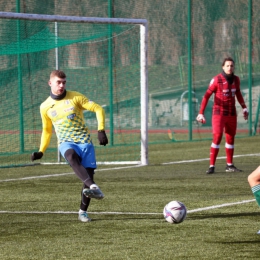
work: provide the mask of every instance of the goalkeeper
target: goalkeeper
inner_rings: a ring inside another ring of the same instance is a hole
[[[55,70],[50,73],[49,85],[51,89],[50,96],[40,105],[40,110],[42,121],[42,133],[39,151],[32,153],[31,158],[32,161],[39,159],[41,159],[50,142],[52,134],[52,125],[54,126],[58,141],[59,147],[59,151],[73,169],[75,173],[83,183],[83,187],[81,193],[81,201],[79,213],[79,220],[83,222],[87,222],[91,221],[87,213],[87,211],[91,198],[102,199],[104,196],[102,192],[94,181],[94,170],[96,167],[96,161],[94,147],[91,140],[90,133],[84,122],[83,114],[83,110],[88,110],[96,113],[98,124],[98,134],[99,144],[104,146],[109,143],[105,131],[105,114],[103,108],[80,93],[73,91],[68,91],[65,89],[66,83],[66,76],[64,72],[59,70]]]
[[[243,116],[246,121],[248,118],[248,111],[240,90],[240,80],[238,76],[234,75],[234,60],[230,57],[223,59],[222,67],[223,71],[212,79],[206,92],[202,100],[199,113],[196,120],[204,124],[205,122],[204,112],[210,97],[214,92],[214,102],[212,110],[212,127],[213,139],[210,150],[210,166],[206,173],[212,175],[215,171],[215,164],[223,134],[225,130],[226,144],[225,142],[226,158],[226,172],[242,172],[234,166],[233,162],[234,146],[234,142],[237,126],[237,114],[235,104],[235,96],[243,109]]]

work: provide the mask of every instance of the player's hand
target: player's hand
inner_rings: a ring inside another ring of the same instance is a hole
[[[243,116],[246,121],[248,118],[249,113],[246,107],[245,109],[244,107],[243,112]]]
[[[196,119],[197,121],[203,124],[207,123],[206,122],[206,120],[203,114],[198,114],[197,118]]]
[[[108,145],[108,140],[106,135],[105,130],[99,130],[98,132],[98,136],[99,144],[102,145],[106,146],[107,143]]]
[[[43,154],[42,152],[33,152],[31,155],[31,161],[37,160],[42,158]]]

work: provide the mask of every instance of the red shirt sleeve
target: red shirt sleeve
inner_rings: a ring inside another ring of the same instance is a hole
[[[217,82],[215,78],[215,76],[211,81],[207,90],[205,93],[200,106],[199,114],[204,114],[204,112],[208,103],[209,100],[214,91],[215,91],[216,85],[215,83]]]

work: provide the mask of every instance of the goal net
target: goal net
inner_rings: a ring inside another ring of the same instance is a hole
[[[0,167],[10,167],[30,164],[30,154],[39,149],[42,128],[39,106],[50,94],[48,83],[50,72],[55,69],[63,70],[67,76],[67,89],[81,92],[104,108],[106,113],[106,132],[110,143],[105,147],[99,146],[97,138],[97,122],[95,113],[84,111],[84,117],[91,134],[96,151],[96,156],[99,163],[115,163],[123,164],[140,163],[146,165],[148,161],[147,141],[147,96],[147,29],[146,20],[136,19],[96,18],[24,14],[0,12],[0,29],[1,33],[0,44],[0,96],[2,108],[1,115],[0,144]],[[40,163],[61,163],[65,161],[58,154],[56,136],[53,129],[51,143]]]

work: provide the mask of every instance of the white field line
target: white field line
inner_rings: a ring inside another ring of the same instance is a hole
[[[203,158],[203,159],[187,160],[173,162],[163,163],[160,165],[176,164],[187,163],[192,162],[196,162],[209,160],[209,158]],[[260,153],[256,153],[258,154],[249,154],[239,155],[235,155],[232,157],[236,158],[240,157],[244,157],[259,156],[260,154]],[[224,156],[222,157],[217,157],[217,159],[226,159],[226,157]]]
[[[0,184],[1,182],[18,181],[24,180],[39,179],[44,178],[55,177],[64,176],[74,174],[73,172],[70,172],[66,173],[62,173],[43,175],[39,176],[35,176],[19,178],[12,179],[0,180]],[[143,165],[139,165],[140,164],[136,165],[126,166],[120,167],[116,167],[103,169],[99,169],[95,170],[96,172],[99,171],[107,171],[114,170],[127,169],[139,167],[143,167]],[[174,164],[189,163],[206,161],[210,159],[208,158],[203,158],[201,159],[189,160],[173,162],[163,163],[161,163],[161,165]],[[256,153],[254,154],[250,154],[234,155],[234,157],[256,156],[260,156],[260,153]],[[226,159],[226,157],[222,156],[223,157],[219,157],[216,159]]]
[[[186,213],[190,213],[210,210],[224,207],[231,206],[248,203],[255,201],[255,199],[251,199],[253,200],[245,200],[238,202],[228,203],[201,208],[186,211],[188,212]],[[4,211],[0,211],[0,214],[54,214],[78,214],[78,212],[53,211],[42,212],[36,211]],[[26,177],[22,178],[12,179],[0,180],[0,182],[5,182],[35,179],[53,177],[58,177],[60,176],[71,175],[75,173],[62,173],[60,174],[55,174],[39,176]],[[163,213],[146,213],[124,212],[90,212],[89,213],[94,214],[98,214],[129,215],[158,215]],[[202,158],[204,159],[189,160],[173,162],[166,163],[162,163],[162,165],[184,163],[191,162],[204,161],[209,159],[207,158]],[[114,167],[115,168],[98,169],[95,171],[102,171],[120,169],[124,169],[138,167],[142,167],[142,165],[134,165],[136,166]],[[233,157],[252,156],[259,156],[260,154],[249,154],[245,155],[236,155]],[[220,157],[217,159],[224,159],[227,157]]]
[[[73,175],[75,173],[71,172],[69,173],[51,174],[49,175],[35,176],[19,178],[11,179],[0,180],[0,184],[2,182],[9,182],[34,179],[39,179],[43,178],[56,177],[69,175]],[[209,158],[201,158],[203,159],[188,160],[172,162],[165,163],[161,163],[161,165],[178,164],[186,163],[190,163],[202,161],[209,160]],[[97,171],[103,171],[112,170],[125,169],[139,167],[145,167],[142,165],[134,165],[129,166],[117,167],[101,169],[94,170]],[[234,157],[256,156],[260,156],[260,153],[256,153],[258,154],[252,154],[238,155],[234,155]],[[216,159],[226,159],[226,157],[219,157]]]
[[[207,207],[190,210],[186,210],[188,214],[196,212],[212,210],[219,208],[220,208],[237,205],[249,203],[255,201],[255,199],[250,199],[252,200],[245,200],[237,202],[221,204],[219,205],[215,205]],[[48,211],[44,212],[36,211],[0,211],[0,214],[78,214],[78,212],[70,211]],[[146,213],[126,212],[88,212],[89,214],[93,214],[102,215],[100,214],[107,215],[162,215],[162,213]]]
[[[0,180],[0,184],[2,182],[9,182],[25,180],[36,179],[47,178],[52,177],[56,177],[70,175],[76,174],[73,172],[69,172],[71,173],[65,173],[53,174],[38,176],[25,177],[21,178],[10,179]],[[115,167],[113,168],[97,169],[95,170],[96,172],[99,171],[116,170],[119,169],[123,169],[139,167],[143,167],[143,165],[136,165],[134,166]]]
[[[187,211],[187,213],[192,213],[196,212],[205,211],[213,209],[221,208],[231,206],[242,204],[251,203],[249,202],[254,202],[255,200],[256,199],[253,199],[249,200],[245,200],[237,202],[229,203],[222,204],[218,205],[215,205],[207,207],[201,208],[190,210]]]

